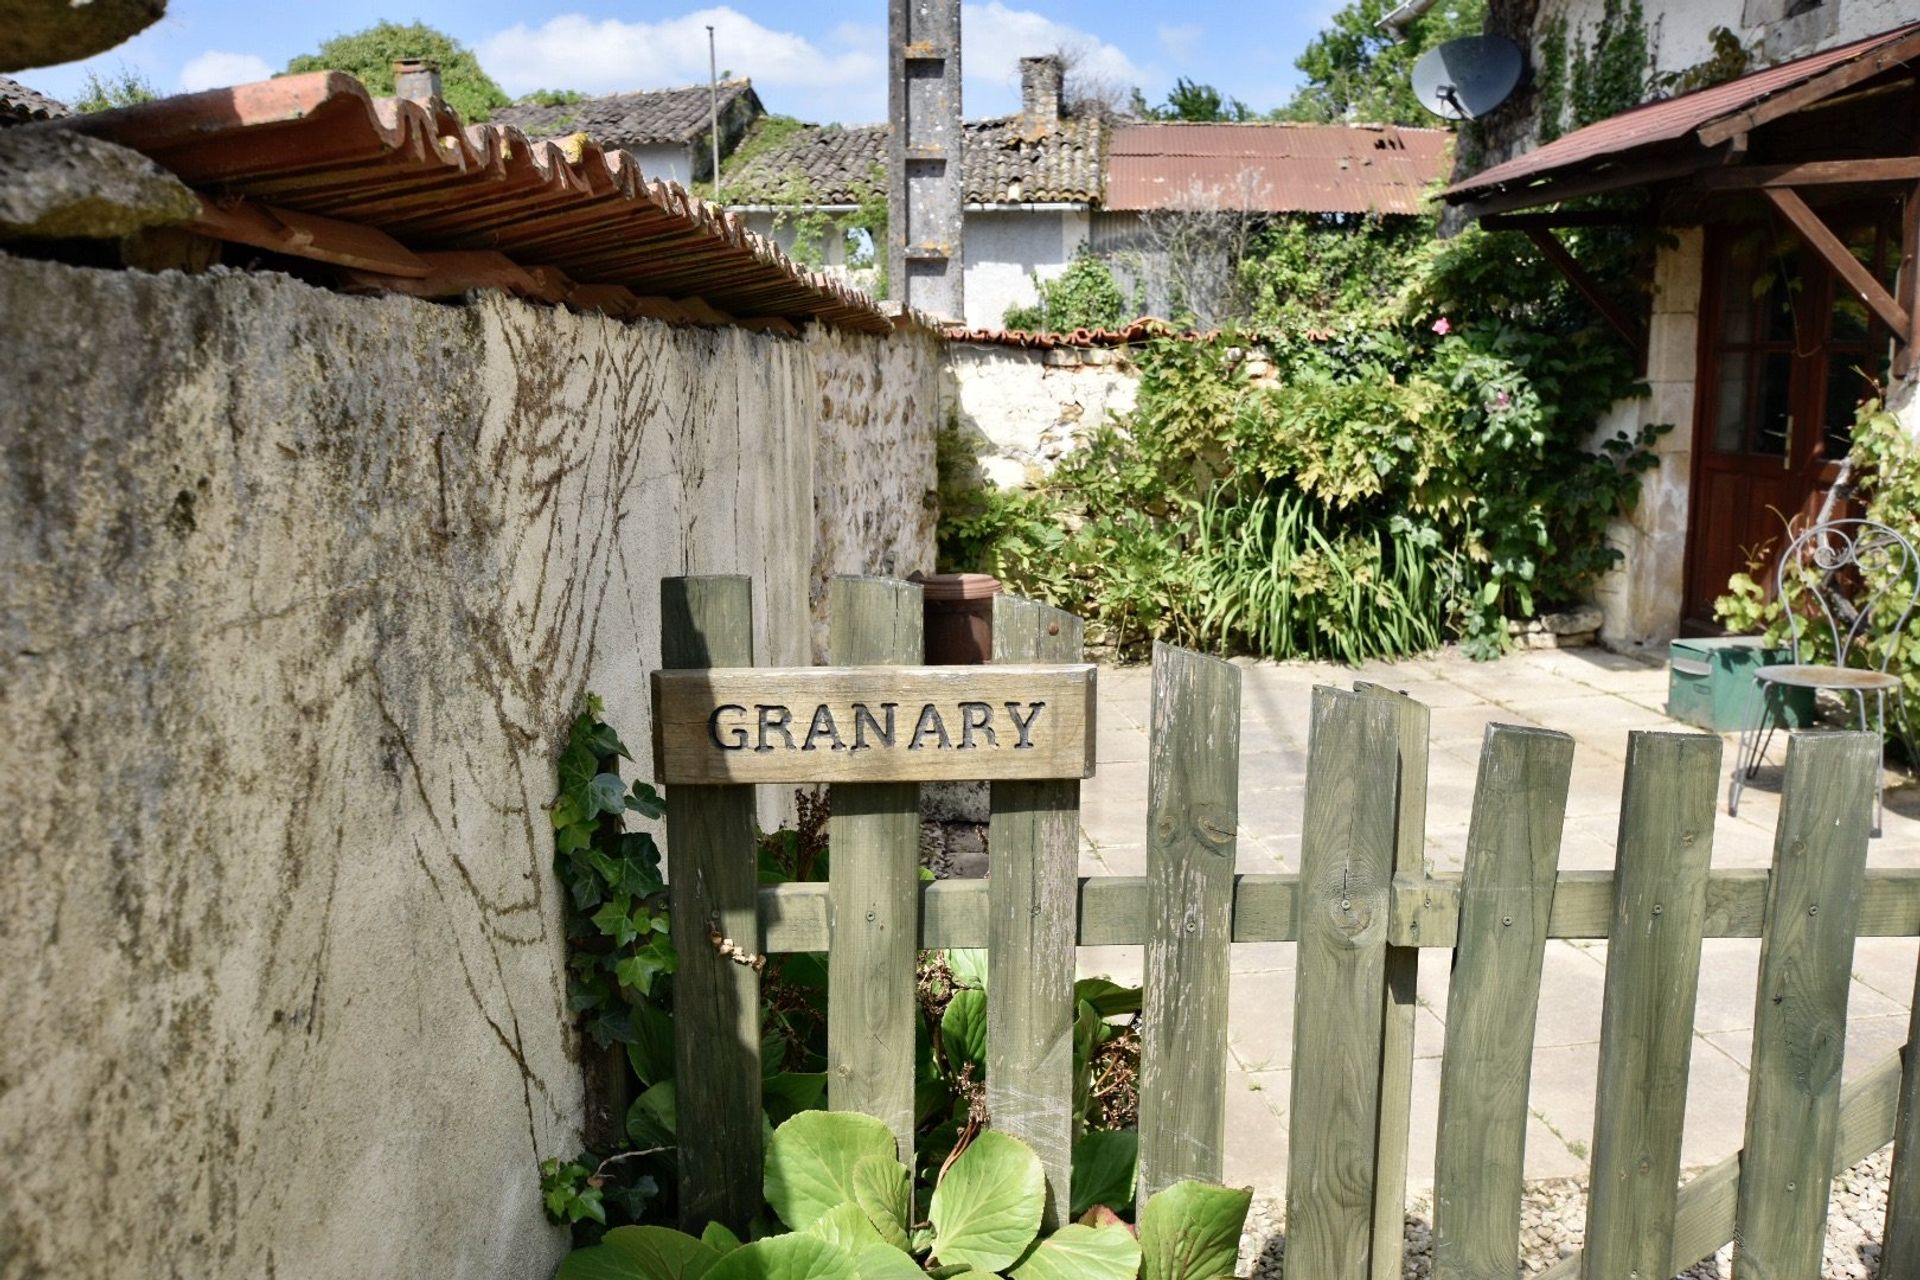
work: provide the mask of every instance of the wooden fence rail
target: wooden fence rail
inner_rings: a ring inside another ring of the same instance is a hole
[[[1297,943],[1286,1219],[1288,1273],[1304,1280],[1396,1280],[1401,1272],[1418,951],[1438,947],[1453,954],[1435,1157],[1433,1274],[1437,1280],[1509,1280],[1517,1273],[1528,1084],[1544,949],[1553,938],[1607,939],[1586,1249],[1547,1272],[1558,1280],[1658,1280],[1739,1239],[1737,1276],[1817,1275],[1831,1175],[1899,1134],[1886,1256],[1920,1260],[1920,1078],[1897,1058],[1839,1086],[1854,939],[1920,935],[1920,870],[1865,869],[1876,739],[1846,732],[1793,737],[1772,867],[1710,869],[1720,739],[1690,733],[1632,733],[1613,872],[1557,868],[1573,758],[1572,739],[1542,730],[1492,725],[1484,741],[1462,874],[1431,876],[1424,861],[1428,711],[1377,686],[1314,690],[1299,875],[1236,874],[1239,670],[1214,658],[1155,646],[1143,877],[1077,878],[1079,777],[1037,775],[1032,755],[993,781],[988,878],[919,884],[917,777],[953,777],[956,760],[892,763],[870,780],[834,782],[831,882],[753,888],[752,787],[672,785],[668,805],[675,940],[681,1131],[704,1136],[681,1146],[683,1218],[743,1226],[759,1202],[757,971],[736,962],[747,934],[761,952],[829,954],[829,1105],[880,1116],[911,1158],[915,962],[921,949],[986,947],[991,974],[986,1083],[991,1121],[1040,1153],[1056,1221],[1070,1203],[1075,947],[1138,944],[1144,952],[1139,1189],[1143,1197],[1183,1178],[1220,1178],[1225,1141],[1226,997],[1232,945]],[[1745,1151],[1676,1189],[1701,952],[1706,938],[1762,938]],[[663,585],[663,661],[678,669],[751,666],[751,588],[742,579],[679,579]],[[921,651],[919,588],[883,579],[840,579],[831,586],[831,650],[842,668],[917,666]],[[1082,654],[1079,620],[1029,601],[996,601],[994,655],[1006,679],[1063,680]],[[1078,760],[1073,742],[1049,741],[1047,759]],[[1067,727],[1092,741],[1091,703]],[[860,776],[844,755],[833,777]]]

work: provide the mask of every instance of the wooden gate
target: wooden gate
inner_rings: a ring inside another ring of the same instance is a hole
[[[987,947],[992,975],[987,1082],[992,1123],[1040,1152],[1054,1204],[1068,1205],[1075,946],[1144,947],[1139,1188],[1142,1197],[1183,1178],[1222,1178],[1229,956],[1235,943],[1298,943],[1286,1214],[1287,1274],[1306,1280],[1398,1280],[1401,1272],[1418,949],[1453,952],[1435,1164],[1433,1275],[1440,1280],[1509,1280],[1517,1274],[1528,1087],[1543,951],[1550,937],[1608,940],[1585,1251],[1547,1272],[1558,1280],[1659,1280],[1739,1239],[1738,1275],[1817,1277],[1831,1176],[1898,1135],[1883,1276],[1920,1276],[1920,1172],[1910,1154],[1920,1122],[1920,1076],[1894,1057],[1840,1088],[1853,938],[1920,935],[1920,871],[1865,871],[1877,739],[1854,733],[1797,734],[1791,742],[1772,869],[1710,870],[1722,741],[1699,733],[1634,732],[1630,742],[1614,872],[1558,871],[1574,743],[1560,732],[1492,725],[1483,744],[1463,874],[1431,877],[1424,867],[1428,710],[1374,685],[1314,690],[1300,874],[1236,875],[1239,670],[1218,660],[1161,644],[1153,658],[1146,877],[1077,877],[1079,780],[1059,775],[994,781],[988,878],[919,883],[917,783],[883,779],[834,783],[830,883],[754,886],[752,785],[669,783],[668,832],[675,945],[679,1133],[683,1216],[694,1231],[712,1218],[740,1227],[760,1208],[761,1166],[756,953],[829,952],[829,1105],[885,1119],[910,1161],[917,951]],[[1744,1152],[1676,1189],[1702,939],[1762,937]],[[663,583],[663,663],[670,669],[751,666],[751,586],[745,578],[690,578]],[[922,649],[919,588],[889,579],[841,578],[831,584],[830,654],[842,666],[918,666]],[[1081,622],[1034,602],[1003,597],[994,604],[994,664],[1079,664]]]

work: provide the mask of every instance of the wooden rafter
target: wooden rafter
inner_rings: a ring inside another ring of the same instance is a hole
[[[1694,185],[1706,189],[1730,190],[1849,183],[1875,183],[1920,180],[1920,155],[1806,162],[1763,166],[1738,166],[1705,171],[1697,176]]]
[[[1901,215],[1902,237],[1901,256],[1897,281],[1900,302],[1910,318],[1910,324],[1920,324],[1920,183],[1916,183],[1908,192]],[[1894,375],[1905,378],[1914,364],[1914,341],[1920,334],[1910,330],[1908,341],[1897,344],[1894,360]]]
[[[1462,205],[1467,216],[1474,217],[1532,208],[1578,198],[1652,184],[1690,175],[1697,171],[1724,163],[1731,149],[1725,147],[1664,160],[1635,161],[1630,157],[1616,157],[1608,167],[1590,172],[1570,175],[1539,185],[1499,191]]]
[[[1644,348],[1644,327],[1623,309],[1599,287],[1598,283],[1572,256],[1550,228],[1542,226],[1528,226],[1523,229],[1526,235],[1618,333],[1638,357]]]
[[[1902,344],[1910,342],[1913,332],[1910,314],[1852,253],[1795,190],[1768,187],[1762,189],[1764,195],[1790,223],[1804,243],[1824,260],[1846,283],[1889,327]]]
[[[1920,55],[1920,35],[1913,35],[1892,42],[1792,88],[1773,95],[1744,110],[1704,125],[1695,134],[1702,145],[1710,147],[1726,142],[1759,126],[1823,100],[1910,61]]]

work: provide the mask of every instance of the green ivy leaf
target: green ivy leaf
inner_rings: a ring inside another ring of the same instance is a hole
[[[766,1154],[764,1191],[768,1202],[791,1229],[804,1230],[834,1206],[855,1199],[853,1168],[870,1155],[894,1159],[898,1148],[892,1131],[880,1120],[853,1112],[802,1111],[778,1126]]]
[[[586,817],[591,818],[603,814],[619,814],[625,810],[626,784],[616,773],[601,773],[594,776],[588,785],[586,793]]]
[[[1235,1275],[1240,1240],[1252,1195],[1250,1188],[1233,1189],[1184,1180],[1151,1197],[1139,1219],[1139,1241],[1142,1252],[1140,1280],[1218,1280]]]
[[[929,1216],[935,1232],[933,1254],[944,1264],[964,1264],[990,1271],[1003,1270],[1023,1255],[1039,1231],[1045,1196],[1044,1174],[1039,1158],[1028,1146],[1006,1135],[989,1131],[980,1133],[952,1165],[932,1194]]]
[[[643,781],[636,781],[624,802],[626,808],[648,819],[656,819],[662,817],[665,811],[665,803],[656,790],[649,784]]]

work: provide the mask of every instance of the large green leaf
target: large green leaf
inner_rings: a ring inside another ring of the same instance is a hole
[[[1097,1227],[1075,1224],[1064,1227],[1044,1240],[1014,1266],[1010,1274],[1013,1280],[1134,1280],[1140,1268],[1141,1248],[1130,1232],[1119,1226]]]
[[[926,1274],[907,1253],[887,1244],[866,1246],[856,1257],[856,1269],[860,1280],[927,1280]]]
[[[1141,1280],[1223,1280],[1235,1276],[1240,1240],[1252,1195],[1251,1188],[1234,1189],[1185,1180],[1156,1194],[1149,1200],[1139,1219],[1139,1239],[1142,1252]]]
[[[825,1073],[781,1072],[764,1077],[762,1086],[763,1106],[771,1120],[777,1125],[801,1111],[817,1108],[822,1105],[827,1079]]]
[[[716,1251],[692,1236],[660,1226],[623,1226],[609,1230],[598,1247],[574,1251],[561,1263],[554,1280],[701,1280],[721,1257]]]
[[[1142,1009],[1143,992],[1140,987],[1127,987],[1103,977],[1090,977],[1076,981],[1074,991],[1076,1002],[1090,1003],[1101,1018],[1140,1013]]]
[[[947,963],[956,986],[987,991],[989,984],[989,952],[983,948],[954,948],[947,952]]]
[[[725,1255],[707,1273],[707,1280],[860,1280],[854,1258],[843,1248],[817,1236],[796,1233],[768,1237],[745,1245]]]
[[[719,1255],[723,1256],[742,1245],[740,1238],[730,1229],[722,1223],[715,1221],[709,1223],[702,1233],[701,1240]]]
[[[631,1006],[631,1022],[634,1038],[626,1046],[628,1059],[641,1084],[648,1087],[673,1079],[675,1067],[675,1050],[672,1018],[663,1010],[644,1001]]]
[[[942,1017],[941,1026],[942,1044],[950,1066],[957,1073],[965,1063],[975,1066],[975,1081],[981,1079],[985,1062],[987,1033],[987,996],[985,992],[973,989],[960,989],[955,992]]]
[[[1131,1207],[1134,1198],[1137,1173],[1138,1133],[1134,1130],[1089,1131],[1075,1144],[1072,1153],[1070,1218],[1079,1218],[1095,1205],[1104,1205],[1124,1213]]]
[[[911,1172],[897,1160],[878,1156],[870,1156],[858,1161],[852,1172],[854,1199],[884,1240],[895,1248],[905,1251],[910,1249]]]
[[[1044,1175],[1039,1157],[1019,1140],[992,1131],[981,1133],[954,1162],[933,1193],[929,1214],[934,1230],[933,1255],[943,1264],[965,1264],[987,1271],[1001,1271],[1023,1255],[1038,1233],[1045,1197]]]
[[[675,1085],[672,1080],[664,1080],[646,1089],[629,1108],[627,1124],[629,1138],[637,1147],[672,1147],[676,1142],[677,1116]]]
[[[784,1122],[775,1132],[767,1150],[764,1191],[768,1201],[790,1229],[804,1230],[833,1207],[856,1199],[852,1171],[861,1160],[875,1155],[894,1160],[898,1148],[891,1130],[879,1120],[853,1112],[802,1111]]]
[[[807,1232],[839,1245],[857,1258],[861,1251],[872,1245],[886,1243],[863,1209],[857,1204],[850,1201],[836,1206],[820,1216],[807,1228]]]

